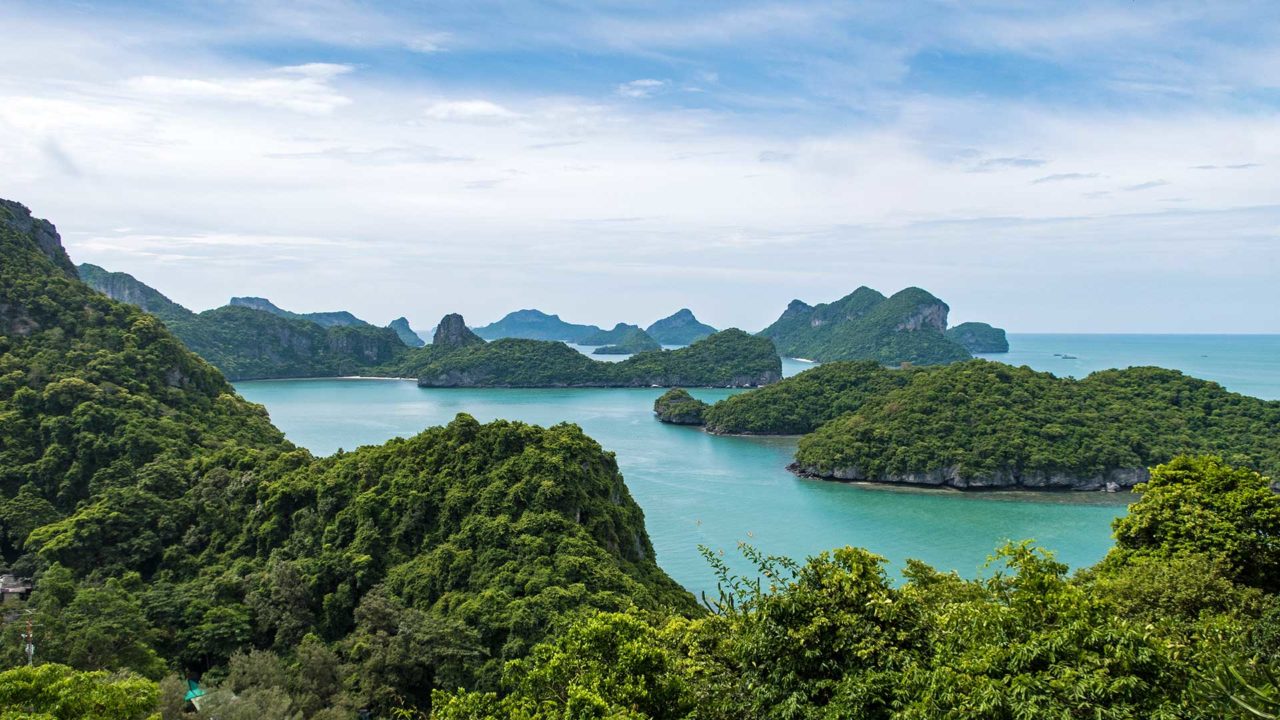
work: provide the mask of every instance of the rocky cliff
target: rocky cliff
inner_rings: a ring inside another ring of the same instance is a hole
[[[60,236],[53,224],[47,220],[35,218],[26,206],[15,201],[0,199],[0,223],[31,239],[42,253],[52,261],[62,273],[71,278],[78,278],[77,272],[61,243]]]
[[[400,339],[407,347],[415,348],[425,346],[425,341],[411,327],[408,320],[402,316],[392,321],[388,327],[395,332]]]

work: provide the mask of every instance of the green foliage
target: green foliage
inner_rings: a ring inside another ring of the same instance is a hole
[[[1209,556],[1224,561],[1234,581],[1272,593],[1280,592],[1280,498],[1271,489],[1269,479],[1251,470],[1229,466],[1218,457],[1180,457],[1154,470],[1148,482],[1135,488],[1142,496],[1127,515],[1114,521],[1116,544],[1104,563],[1108,565],[1122,565],[1146,558],[1169,560],[1185,556]]]
[[[902,387],[908,382],[914,370],[891,370],[873,361],[841,361],[821,365],[766,387],[732,396],[714,404],[705,414],[708,431],[729,434],[805,434],[815,430],[826,422],[858,410],[867,401]]]
[[[617,328],[612,331],[589,337],[581,341],[583,345],[598,344],[596,340],[605,339],[604,347],[597,348],[592,354],[631,354],[650,351],[657,351],[662,349],[660,344],[643,330],[634,326],[625,326],[620,333]]]
[[[391,373],[413,372],[419,379],[419,384],[428,387],[602,387],[697,386],[736,387],[761,385],[776,381],[781,376],[781,363],[771,343],[765,338],[753,337],[739,330],[725,330],[682,349],[643,352],[616,363],[595,361],[562,343],[536,340],[508,339],[447,349],[430,346],[412,352]]]
[[[843,360],[870,360],[889,365],[908,363],[924,365],[948,363],[969,358],[970,352],[944,335],[947,305],[920,288],[907,288],[888,298],[866,286],[833,303],[810,306],[794,300],[777,321],[760,333],[772,339],[782,355],[822,361]]]
[[[285,377],[323,377],[369,373],[376,367],[391,363],[408,350],[395,329],[373,327],[346,312],[298,314],[282,310],[264,300],[259,303],[249,303],[258,298],[234,298],[231,305],[196,314],[173,302],[159,292],[124,273],[110,273],[97,266],[80,265],[81,278],[90,286],[115,299],[135,305],[157,316],[186,346],[234,380]]]
[[[704,414],[709,406],[705,403],[693,397],[685,390],[681,388],[673,388],[662,395],[654,402],[654,411],[659,421],[667,423],[690,425],[702,425],[704,421]]]
[[[982,322],[967,322],[949,328],[945,331],[945,335],[948,339],[961,345],[971,353],[1004,353],[1009,351],[1009,344],[1004,330]]]
[[[534,309],[526,309],[512,312],[495,322],[482,327],[475,328],[475,333],[484,340],[493,340],[509,338],[556,341],[576,343],[589,334],[601,332],[601,328],[593,325],[581,325],[564,322],[556,315],[550,315]]]
[[[0,718],[26,718],[34,720],[143,720],[151,717],[158,699],[158,687],[154,682],[128,675],[111,675],[105,672],[82,672],[62,665],[48,664],[34,667],[19,667],[0,672]]]
[[[1280,402],[1264,401],[1228,392],[1215,383],[1194,379],[1174,371],[1150,368],[1104,371],[1079,380],[978,360],[910,372],[908,383],[897,389],[866,396],[850,413],[832,420],[801,440],[795,457],[799,466],[818,475],[891,480],[930,472],[955,485],[1076,486],[1085,481],[1098,485],[1114,477],[1123,483],[1139,477],[1144,469],[1185,453],[1218,453],[1235,462],[1273,473],[1280,465]],[[757,407],[751,400],[734,399],[741,406]],[[814,403],[818,414],[827,408],[824,400]],[[707,417],[714,421],[719,410],[712,408]],[[857,405],[857,393],[848,396]]]

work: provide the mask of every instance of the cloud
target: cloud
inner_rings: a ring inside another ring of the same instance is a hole
[[[1191,169],[1200,170],[1240,170],[1261,167],[1261,164],[1249,162],[1251,163],[1245,163],[1225,165],[1201,165],[1191,166]]]
[[[795,154],[790,152],[774,151],[762,151],[757,156],[758,161],[764,163],[779,163],[788,162],[794,158]]]
[[[422,164],[467,162],[473,159],[469,157],[445,154],[438,148],[427,146],[387,146],[367,149],[356,149],[349,147],[332,147],[314,151],[266,153],[265,157],[276,159],[327,159],[344,161],[354,164],[371,165]]]
[[[621,84],[617,87],[615,92],[622,97],[638,99],[650,97],[667,85],[666,81],[662,80],[645,78],[647,79],[639,79]]]
[[[1061,173],[1044,176],[1033,180],[1031,184],[1040,184],[1056,182],[1090,179],[1099,177],[1099,173],[1082,173],[1074,172],[1072,173]]]
[[[426,108],[425,115],[431,119],[452,122],[475,123],[500,123],[507,122],[521,118],[520,114],[491,101],[479,99],[440,101],[432,104]]]
[[[67,177],[78,178],[82,176],[82,171],[70,156],[54,138],[48,138],[43,145],[44,154],[51,164]]]
[[[1143,191],[1169,185],[1169,181],[1162,180],[1154,180],[1126,186],[1122,187],[1121,190],[1128,192],[1134,192]]]
[[[446,45],[451,37],[449,33],[427,33],[403,39],[403,46],[407,49],[416,53],[429,54],[447,51]]]
[[[994,157],[979,161],[970,168],[970,172],[987,172],[1011,169],[1022,169],[1042,166],[1047,163],[1043,159],[1023,157]]]
[[[146,95],[174,99],[212,100],[280,108],[307,114],[326,114],[351,103],[350,99],[334,90],[329,83],[337,77],[355,69],[350,65],[327,63],[310,63],[302,65],[279,67],[268,76],[236,78],[190,78],[148,75],[130,78],[123,83],[127,89]]]

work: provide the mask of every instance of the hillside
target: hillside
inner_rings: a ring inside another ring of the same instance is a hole
[[[304,316],[286,312],[274,313],[254,309],[246,305],[222,307],[196,314],[174,303],[158,291],[123,273],[111,273],[92,265],[81,265],[84,281],[90,286],[112,298],[148,309],[157,308],[155,313],[184,344],[233,380],[297,377],[327,377],[368,374],[400,357],[407,349],[394,330],[365,324],[323,326]]]
[[[623,323],[618,323],[610,330],[601,330],[583,335],[575,344],[594,346],[600,346],[616,344],[637,332],[644,333],[639,326]]]
[[[402,316],[392,321],[387,327],[395,332],[405,346],[413,348],[422,347],[425,343],[421,336],[415,331],[411,327],[408,320]]]
[[[824,424],[800,440],[795,457],[798,472],[826,478],[974,488],[1001,487],[1095,489],[1110,485],[1128,487],[1147,479],[1147,469],[1182,454],[1214,454],[1274,476],[1280,469],[1280,402],[1265,401],[1225,391],[1220,385],[1156,367],[1098,372],[1080,381],[979,359],[938,368],[912,371],[901,388],[881,379],[882,391],[843,399],[847,413]]]
[[[907,288],[887,298],[873,289],[861,287],[835,302],[811,306],[794,299],[778,320],[759,333],[772,339],[782,355],[820,361],[847,360],[874,360],[886,365],[913,364],[941,364],[970,358],[970,351],[945,336],[949,306],[920,288]]]
[[[336,311],[305,313],[296,313],[280,308],[267,299],[258,297],[232,297],[229,302],[229,306],[238,307],[246,307],[289,319],[311,321],[323,327],[368,326],[371,325],[346,311]]]
[[[544,340],[578,343],[585,337],[591,334],[601,332],[601,328],[593,325],[581,325],[569,323],[561,320],[558,315],[550,315],[535,309],[526,309],[512,312],[495,322],[485,326],[473,329],[481,339],[490,340],[509,338]]]
[[[664,345],[687,345],[717,332],[715,328],[698,321],[690,309],[684,308],[669,316],[656,321],[647,328],[646,332],[658,342]]]
[[[505,662],[521,657],[575,612],[639,607],[697,613],[691,597],[656,567],[640,509],[630,498],[612,455],[570,424],[547,428],[504,422],[481,424],[462,414],[451,425],[319,461],[285,441],[260,407],[243,401],[217,370],[188,350],[153,316],[107,297],[76,280],[60,246],[45,248],[24,230],[31,218],[5,205],[0,216],[0,463],[0,545],[6,565],[37,580],[28,608],[40,634],[40,659],[84,670],[130,671],[155,679],[171,669],[194,675],[241,661],[302,663],[309,688],[284,701],[310,717],[330,707],[328,717],[347,717],[364,707],[385,718],[396,707],[429,707],[432,689],[495,688]],[[7,626],[0,658],[8,667],[21,663],[15,626]],[[223,308],[227,313],[264,315],[248,308]],[[269,683],[274,675],[251,674],[255,682]]]
[[[484,343],[466,329],[459,315],[448,316],[455,341],[442,346],[438,343],[411,352],[385,372],[398,375],[413,374],[422,387],[625,387],[682,386],[747,387],[767,384],[780,379],[781,363],[769,340],[753,337],[738,330],[723,331],[686,348],[643,352],[616,363],[596,361],[560,342],[506,338]]]

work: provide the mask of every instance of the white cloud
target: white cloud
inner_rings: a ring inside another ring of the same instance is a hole
[[[646,98],[651,96],[666,86],[667,82],[663,80],[653,79],[639,79],[621,84],[616,88],[616,93],[622,97],[633,98]]]
[[[349,65],[326,63],[311,63],[302,65],[282,67],[265,76],[233,78],[190,78],[147,75],[128,79],[124,84],[127,89],[146,95],[182,99],[201,99],[252,104],[310,114],[324,114],[351,103],[351,99],[337,92],[330,84],[333,79],[354,69]]]
[[[519,118],[520,114],[491,101],[480,99],[437,101],[426,108],[425,115],[430,119],[454,122],[487,123],[497,123],[508,122]]]

